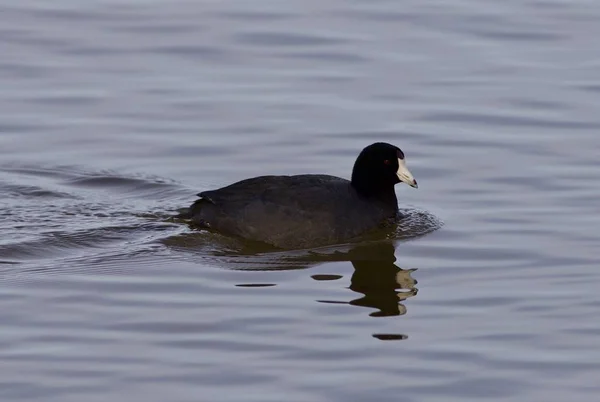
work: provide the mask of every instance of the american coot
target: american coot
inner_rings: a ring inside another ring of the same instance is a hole
[[[406,166],[404,154],[400,148],[386,143],[374,143],[361,151],[353,167],[351,181],[330,175],[262,176],[243,180],[222,188],[198,193],[199,199],[177,217],[190,220],[193,224],[228,235],[264,242],[283,249],[295,249],[342,243],[352,240],[367,232],[397,219],[398,209],[394,185],[401,181],[417,189],[417,183]]]

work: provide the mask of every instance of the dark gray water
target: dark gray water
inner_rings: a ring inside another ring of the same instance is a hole
[[[456,401],[492,399],[500,401],[593,401],[600,391],[599,257],[600,231],[600,117],[600,2],[579,0],[519,1],[215,1],[3,0],[0,4],[0,395],[1,401],[100,401]],[[396,187],[401,207],[410,211],[408,223],[389,241],[289,253],[269,253],[165,219],[173,209],[189,205],[197,192],[260,174],[324,173],[348,177],[358,150],[376,140],[400,145],[421,188]]]

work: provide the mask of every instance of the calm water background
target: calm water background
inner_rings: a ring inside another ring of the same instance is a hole
[[[599,168],[600,136],[600,2],[579,0],[515,1],[359,1],[339,0],[273,1],[3,0],[0,4],[0,394],[2,401],[457,401],[491,399],[499,401],[589,401],[598,399],[600,364]],[[443,227],[425,236],[384,245],[315,256],[286,254],[253,255],[224,239],[196,232],[165,219],[174,208],[189,205],[197,192],[259,174],[327,173],[347,177],[359,149],[379,139],[401,146],[421,188],[397,187],[400,205],[444,221]]]

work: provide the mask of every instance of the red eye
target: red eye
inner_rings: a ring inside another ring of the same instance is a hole
[[[392,162],[389,160],[384,160],[384,164],[387,165],[391,165]]]

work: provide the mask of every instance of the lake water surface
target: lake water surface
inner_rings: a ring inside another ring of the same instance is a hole
[[[1,401],[88,402],[103,401],[470,401],[594,401],[600,393],[600,185],[600,2],[582,0],[492,1],[344,0],[296,1],[2,0],[0,4],[0,393]],[[401,146],[420,187],[396,186],[400,207],[410,211],[409,229],[391,241],[291,252],[267,253],[220,236],[200,232],[168,219],[175,209],[189,205],[196,193],[260,174],[326,173],[348,178],[358,151],[376,140]]]

